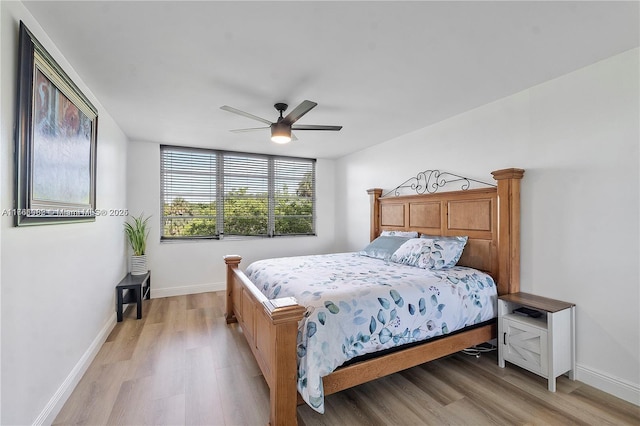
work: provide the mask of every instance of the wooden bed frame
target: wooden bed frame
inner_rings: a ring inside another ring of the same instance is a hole
[[[496,280],[499,295],[519,292],[520,248],[520,182],[525,170],[512,168],[491,172],[497,183],[495,187],[418,195],[381,197],[382,189],[368,189],[371,202],[371,223],[370,240],[375,239],[382,230],[411,230],[430,235],[465,235],[469,237],[459,264],[488,272]],[[227,267],[227,290],[226,323],[238,322],[270,389],[270,422],[272,426],[297,424],[296,406],[302,401],[297,392],[297,356],[296,352],[298,324],[305,312],[305,307],[298,305],[294,298],[267,299],[238,267],[242,257],[235,255],[224,256]],[[497,333],[496,321],[490,324],[464,331],[374,358],[341,367],[323,379],[324,394],[328,395],[456,352],[495,338]]]

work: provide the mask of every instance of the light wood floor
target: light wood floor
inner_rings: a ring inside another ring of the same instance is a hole
[[[118,323],[56,419],[54,424],[113,425],[193,425],[265,425],[268,419],[268,389],[237,325],[226,326],[223,316],[224,293],[205,293],[194,295],[154,299],[144,302],[143,319],[135,320],[135,309],[128,309],[123,322]],[[573,382],[564,377],[558,378],[557,393],[548,393],[544,379],[513,366],[502,369],[497,366],[495,352],[475,358],[460,353],[326,397],[326,414],[320,415],[305,405],[297,408],[300,425],[442,425],[446,424],[493,425],[566,425],[573,424],[612,425],[640,425],[640,407],[625,402],[579,382]]]

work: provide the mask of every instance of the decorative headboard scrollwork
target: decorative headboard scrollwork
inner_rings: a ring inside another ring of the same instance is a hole
[[[388,191],[382,195],[384,197],[392,193],[396,196],[401,196],[404,189],[409,189],[420,195],[427,193],[434,193],[446,185],[456,182],[463,182],[458,190],[466,190],[470,188],[472,181],[488,187],[495,187],[496,185],[470,178],[458,175],[450,172],[435,170],[425,170],[410,178],[395,188]]]

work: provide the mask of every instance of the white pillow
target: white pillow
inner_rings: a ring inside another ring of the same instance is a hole
[[[411,238],[417,238],[418,236],[418,232],[414,231],[405,231],[387,230],[383,230],[380,235],[381,236],[393,236]]]
[[[439,269],[448,268],[454,266],[461,256],[468,237],[428,237],[423,236],[422,238],[413,238],[407,241],[398,248],[389,259],[393,262],[428,269]]]

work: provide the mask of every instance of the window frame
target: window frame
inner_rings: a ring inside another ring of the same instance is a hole
[[[223,150],[160,144],[160,241],[164,242],[231,239],[254,239],[305,236],[316,236],[317,217],[316,176],[316,167],[317,159],[311,158]],[[215,212],[208,218],[215,221],[216,235],[191,235],[169,236],[165,235],[165,210],[167,198],[166,176],[165,152],[190,152],[210,155],[215,162],[215,189],[210,198],[215,205]],[[225,208],[228,198],[225,189],[225,178],[231,174],[225,170],[225,156],[230,157],[234,156],[260,159],[267,161],[267,234],[228,234],[225,230]],[[276,204],[278,200],[276,182],[278,178],[286,180],[287,174],[281,175],[276,173],[275,166],[278,160],[310,165],[311,178],[311,212],[308,216],[311,220],[311,233],[276,233]]]

